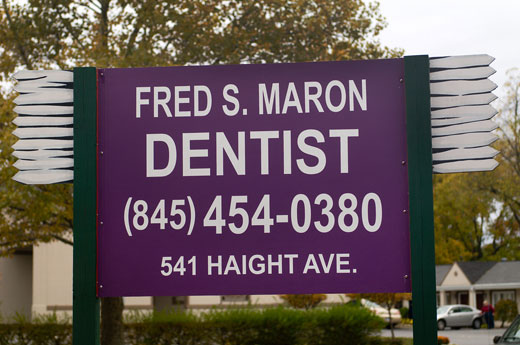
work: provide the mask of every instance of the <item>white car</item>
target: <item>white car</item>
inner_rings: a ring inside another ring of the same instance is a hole
[[[361,304],[372,311],[376,315],[380,317],[388,324],[392,323],[394,325],[398,325],[401,321],[401,315],[399,310],[395,308],[391,308],[390,312],[391,318],[391,321],[387,309],[374,302],[365,299],[361,299]]]
[[[437,325],[438,330],[442,330],[448,327],[456,329],[462,327],[472,327],[475,329],[479,329],[483,322],[482,321],[483,316],[480,310],[475,308],[468,305],[463,305],[460,304],[456,305],[445,305],[437,308]]]

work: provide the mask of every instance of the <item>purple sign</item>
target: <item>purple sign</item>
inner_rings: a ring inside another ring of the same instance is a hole
[[[312,293],[410,292],[410,260],[407,165],[403,59],[287,64],[115,69],[98,70],[99,153],[98,158],[98,280],[100,296],[139,296]]]

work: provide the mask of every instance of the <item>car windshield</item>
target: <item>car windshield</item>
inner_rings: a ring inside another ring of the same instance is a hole
[[[367,300],[365,300],[364,303],[365,306],[369,308],[382,308],[381,306],[374,302]]]
[[[520,341],[520,318],[517,317],[516,319],[511,326],[507,329],[502,338],[505,343],[512,342],[518,342],[519,339]]]
[[[451,307],[447,306],[442,306],[438,308],[437,309],[437,314],[441,314],[446,313],[449,309]]]

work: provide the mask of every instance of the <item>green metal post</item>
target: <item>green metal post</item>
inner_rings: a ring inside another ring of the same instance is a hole
[[[437,345],[436,308],[435,263],[433,213],[432,160],[430,100],[429,77],[429,59],[427,55],[405,57],[405,80],[406,96],[407,130],[410,218],[412,291],[413,313],[413,336],[415,345]]]
[[[96,254],[97,250],[96,235],[97,189],[96,185],[97,165],[96,140],[97,126],[97,99],[96,68],[74,68],[74,169],[74,213],[73,234],[74,238],[73,255],[73,345],[98,345],[100,341],[100,311],[99,300],[96,295]]]

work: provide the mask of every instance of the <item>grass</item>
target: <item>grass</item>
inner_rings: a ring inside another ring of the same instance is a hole
[[[413,339],[411,338],[404,338],[396,337],[393,342],[392,339],[388,337],[379,337],[375,344],[380,345],[413,345]]]

